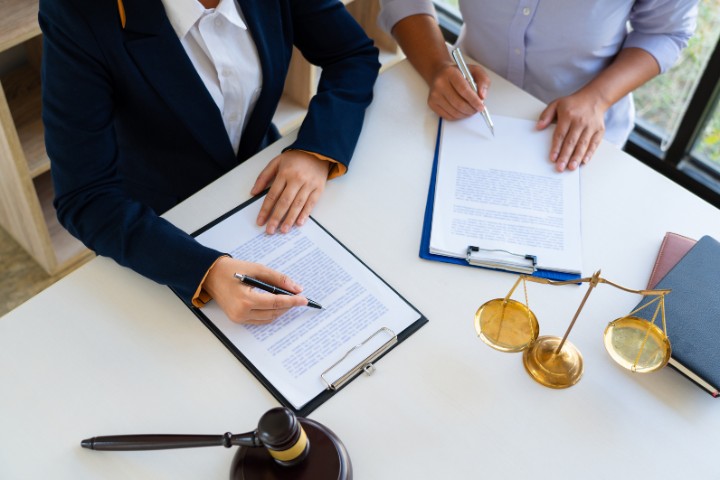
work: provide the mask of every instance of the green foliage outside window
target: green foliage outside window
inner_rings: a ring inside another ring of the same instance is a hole
[[[720,0],[701,0],[699,4],[698,27],[677,64],[666,73],[657,77],[638,89],[634,94],[638,119],[649,125],[663,140],[663,144],[667,145],[672,139],[699,78],[713,49],[720,38]],[[714,114],[706,126],[704,132],[693,153],[714,162],[720,169],[720,111],[716,105]]]

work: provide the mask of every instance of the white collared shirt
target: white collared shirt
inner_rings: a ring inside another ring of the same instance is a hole
[[[245,23],[239,6],[235,0],[221,0],[215,9],[206,9],[196,0],[162,0],[170,22],[201,79],[221,112],[225,127],[233,149],[237,153],[241,135],[247,120],[253,109],[261,90],[262,78],[260,62],[255,44]]]

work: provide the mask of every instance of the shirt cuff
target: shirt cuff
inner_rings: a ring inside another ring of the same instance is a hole
[[[328,176],[328,180],[344,175],[347,171],[347,166],[331,158],[318,153],[313,152],[301,149],[291,149],[298,151],[306,153],[311,155],[321,160],[327,161],[333,164],[329,172]]]
[[[191,300],[192,305],[198,308],[202,308],[206,304],[212,299],[211,295],[203,288],[205,281],[209,273],[215,265],[220,259],[220,258],[227,257],[230,255],[223,255],[220,257],[218,257],[208,269],[202,279],[196,291]]]

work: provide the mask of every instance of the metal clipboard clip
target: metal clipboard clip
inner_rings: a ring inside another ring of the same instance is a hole
[[[471,265],[479,266],[509,271],[526,274],[531,274],[537,271],[537,259],[536,255],[519,254],[500,249],[486,249],[475,246],[468,246],[466,252],[466,261]]]
[[[398,342],[397,336],[393,331],[386,327],[382,327],[371,335],[361,343],[353,347],[349,350],[337,361],[322,373],[320,376],[325,385],[327,390],[336,390],[340,388],[362,370],[368,375],[372,374],[375,368],[373,362],[376,360]],[[342,363],[356,351],[361,349],[372,342],[374,338],[383,334],[387,334],[390,338],[374,351],[332,382],[327,380],[326,375]]]

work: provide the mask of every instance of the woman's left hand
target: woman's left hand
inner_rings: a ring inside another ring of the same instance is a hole
[[[251,195],[257,195],[269,186],[271,186],[264,200],[257,218],[257,225],[265,225],[267,234],[274,234],[278,229],[282,233],[287,233],[293,225],[303,226],[324,190],[332,163],[318,158],[306,152],[295,150],[289,150],[272,159],[259,175],[251,191]]]
[[[591,94],[580,91],[574,94],[560,98],[550,103],[541,114],[536,126],[540,130],[547,128],[553,120],[557,118],[557,124],[553,136],[550,154],[550,160],[555,163],[557,171],[574,170],[581,165],[589,162],[604,136],[605,129],[604,120],[604,114],[607,108]]]

